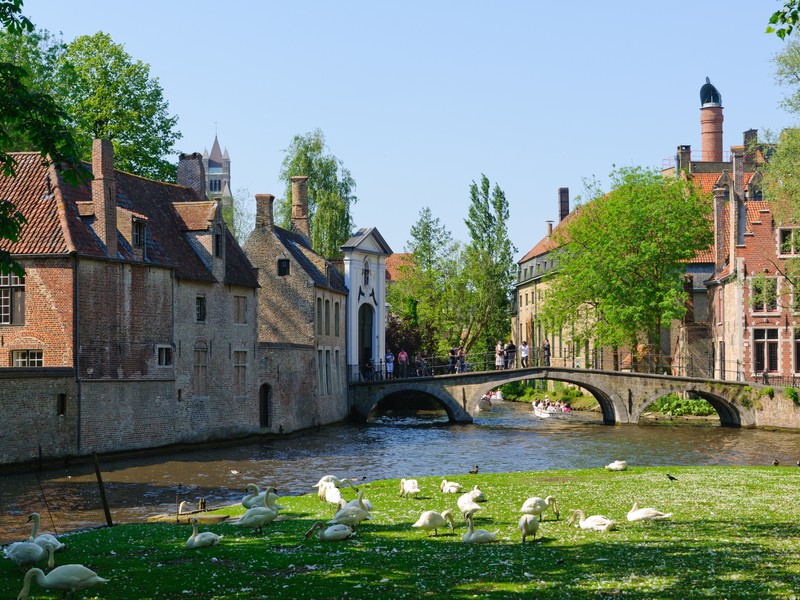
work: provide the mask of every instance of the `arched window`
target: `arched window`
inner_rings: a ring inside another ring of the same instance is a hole
[[[363,265],[363,282],[364,286],[368,286],[370,283],[370,267],[369,260],[365,258]]]
[[[322,299],[317,297],[317,334],[322,335]]]
[[[340,314],[339,316],[340,303],[335,301],[334,308],[334,334],[337,338],[340,334]]]
[[[325,335],[330,335],[330,300],[325,299]]]

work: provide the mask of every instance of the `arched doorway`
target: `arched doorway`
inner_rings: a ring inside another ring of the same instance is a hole
[[[358,354],[359,365],[363,366],[369,358],[372,358],[373,354],[374,324],[374,309],[368,304],[362,304],[359,309],[358,316]]]
[[[270,384],[264,384],[260,387],[259,398],[259,413],[260,427],[265,428],[270,427],[270,412],[272,400],[272,390]]]

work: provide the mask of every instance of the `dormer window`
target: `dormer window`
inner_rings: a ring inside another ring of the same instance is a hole
[[[134,247],[140,248],[144,246],[146,237],[146,223],[138,220],[134,220],[132,226],[132,242]]]
[[[363,265],[363,282],[364,286],[369,286],[370,280],[370,267],[369,260],[365,258]]]
[[[223,257],[223,236],[221,226],[217,225],[214,231],[214,241],[213,239],[214,247],[214,255],[217,257]]]

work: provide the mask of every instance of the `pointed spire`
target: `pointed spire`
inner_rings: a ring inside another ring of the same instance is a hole
[[[223,159],[228,160],[230,160],[229,154],[227,148],[228,147],[226,147],[223,154]]]
[[[215,138],[212,147],[211,153],[209,158],[213,161],[221,162],[223,158],[217,136],[215,134]]]

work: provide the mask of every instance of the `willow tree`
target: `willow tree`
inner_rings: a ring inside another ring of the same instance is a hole
[[[657,171],[636,167],[615,170],[610,176],[612,191],[606,194],[595,188],[592,200],[579,207],[573,215],[554,232],[554,240],[559,247],[555,252],[557,268],[547,279],[547,291],[541,318],[555,326],[569,324],[580,338],[594,340],[597,345],[628,346],[634,351],[643,338],[659,349],[662,326],[685,315],[687,295],[682,286],[686,265],[698,252],[709,249],[713,240],[711,224],[712,204],[710,195],[702,194],[692,183],[680,178],[665,179]]]

